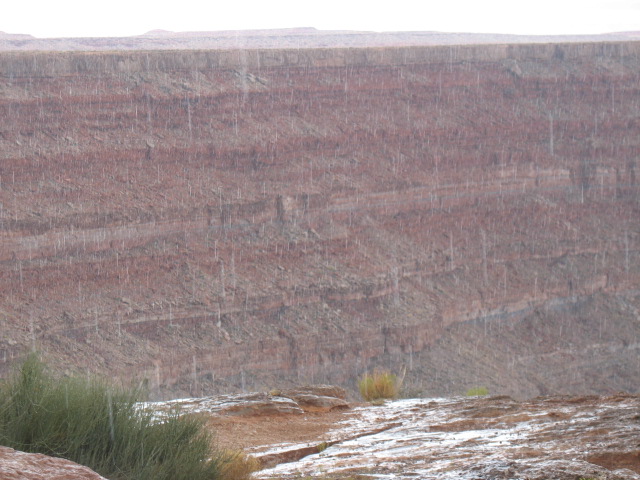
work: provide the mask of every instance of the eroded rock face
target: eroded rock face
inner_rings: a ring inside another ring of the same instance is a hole
[[[102,477],[88,468],[67,460],[48,456],[40,454],[34,454],[17,451],[10,448],[0,446],[0,477],[4,480],[107,480]]]
[[[521,397],[550,393],[637,391],[640,380],[637,364],[640,333],[640,164],[638,99],[640,43],[608,43],[390,48],[98,53],[0,53],[0,119],[0,179],[0,373],[6,374],[17,357],[35,347],[47,352],[55,368],[146,381],[155,399],[194,396],[323,382],[353,387],[359,374],[378,366],[406,372],[406,389],[440,395],[459,394],[476,385]]]

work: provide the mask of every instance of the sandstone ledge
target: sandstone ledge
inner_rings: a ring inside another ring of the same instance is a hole
[[[104,478],[88,468],[67,460],[39,454],[26,453],[5,447],[0,447],[0,478],[3,480],[105,480]]]

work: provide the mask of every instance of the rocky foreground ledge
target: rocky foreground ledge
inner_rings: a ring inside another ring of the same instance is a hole
[[[208,414],[220,440],[239,447],[260,460],[264,468],[254,476],[259,479],[321,478],[326,479],[479,479],[576,480],[580,479],[617,480],[640,480],[640,395],[541,397],[526,401],[518,401],[506,396],[470,398],[404,399],[380,405],[348,405],[343,389],[321,386],[284,391],[187,399],[145,404],[144,408],[154,408],[160,416],[177,406],[182,412]],[[12,480],[102,478],[70,462],[0,448],[0,478]]]
[[[640,479],[640,396],[617,395],[606,397],[543,397],[524,402],[518,402],[508,397],[400,400],[381,406],[355,408],[349,419],[337,425],[328,435],[329,448],[294,463],[283,464],[258,474],[262,478],[294,478],[297,474],[316,475],[320,473],[367,473],[373,478],[414,479],[499,479],[524,478],[532,480],[593,478],[604,479]]]
[[[518,401],[506,396],[466,398],[407,399],[394,401],[378,406],[368,405],[348,406],[343,392],[325,387],[314,389],[185,400],[158,404],[162,409],[179,404],[188,411],[210,411],[214,417],[234,417],[232,424],[246,426],[239,437],[250,437],[253,433],[260,438],[237,438],[247,452],[260,459],[265,469],[256,474],[256,478],[345,478],[361,474],[365,478],[390,479],[527,479],[531,480],[566,479],[640,479],[640,395],[541,397],[526,401]],[[296,442],[274,432],[272,438],[261,436],[262,426],[283,425],[291,431],[312,427],[308,423],[323,423],[323,415],[331,415],[332,421],[311,440]]]

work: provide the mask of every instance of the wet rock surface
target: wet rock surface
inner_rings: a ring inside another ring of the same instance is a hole
[[[289,398],[262,393],[253,393],[249,394],[223,395],[213,397],[182,399],[158,403],[148,404],[149,407],[159,412],[171,412],[177,409],[184,413],[199,413],[204,412],[228,416],[275,415],[302,414],[303,410],[295,401]]]
[[[257,478],[323,478],[327,475],[367,474],[367,478],[392,479],[529,479],[533,480],[593,478],[604,479],[640,479],[640,396],[615,395],[606,397],[542,397],[520,403],[508,397],[400,400],[381,406],[359,407],[325,436],[326,447],[292,463],[285,463],[257,474]],[[284,450],[281,445],[270,451],[266,446],[255,453],[271,461],[273,455]]]
[[[10,448],[0,446],[0,478],[3,480],[105,480],[104,478],[88,468],[64,459],[56,458],[40,454],[34,454],[17,451]]]
[[[270,407],[256,413],[255,402],[267,394],[250,394],[146,404],[161,413],[177,406],[184,413],[208,414],[218,436],[224,438],[226,447],[241,448],[261,461],[263,469],[254,475],[260,479],[290,479],[309,478],[336,479],[359,478],[407,480],[490,480],[494,479],[561,480],[595,479],[602,480],[640,480],[640,396],[634,395],[541,397],[525,401],[517,401],[509,397],[408,399],[389,402],[380,406],[357,406],[347,411],[292,414],[285,412],[274,413]],[[0,447],[0,478],[10,480],[58,480],[103,479],[88,469],[65,460]],[[304,432],[307,439],[292,443],[292,432]],[[246,404],[246,408],[234,408],[230,415],[225,406]]]
[[[161,414],[177,411],[184,413],[206,413],[225,416],[266,416],[300,414],[307,412],[325,412],[348,409],[349,405],[346,400],[346,392],[342,387],[323,385],[317,385],[279,391],[238,394],[220,395],[208,397],[180,399],[163,402],[142,403],[140,408],[149,408]]]

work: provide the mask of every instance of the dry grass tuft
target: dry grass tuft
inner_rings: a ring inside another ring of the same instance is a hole
[[[398,397],[402,381],[396,375],[384,370],[375,370],[372,374],[366,373],[362,376],[358,383],[359,390],[362,397],[367,401],[374,402],[386,399],[393,399]]]
[[[251,474],[261,469],[259,460],[245,453],[241,450],[226,450],[221,453],[220,474],[222,480],[248,480],[251,478]]]

